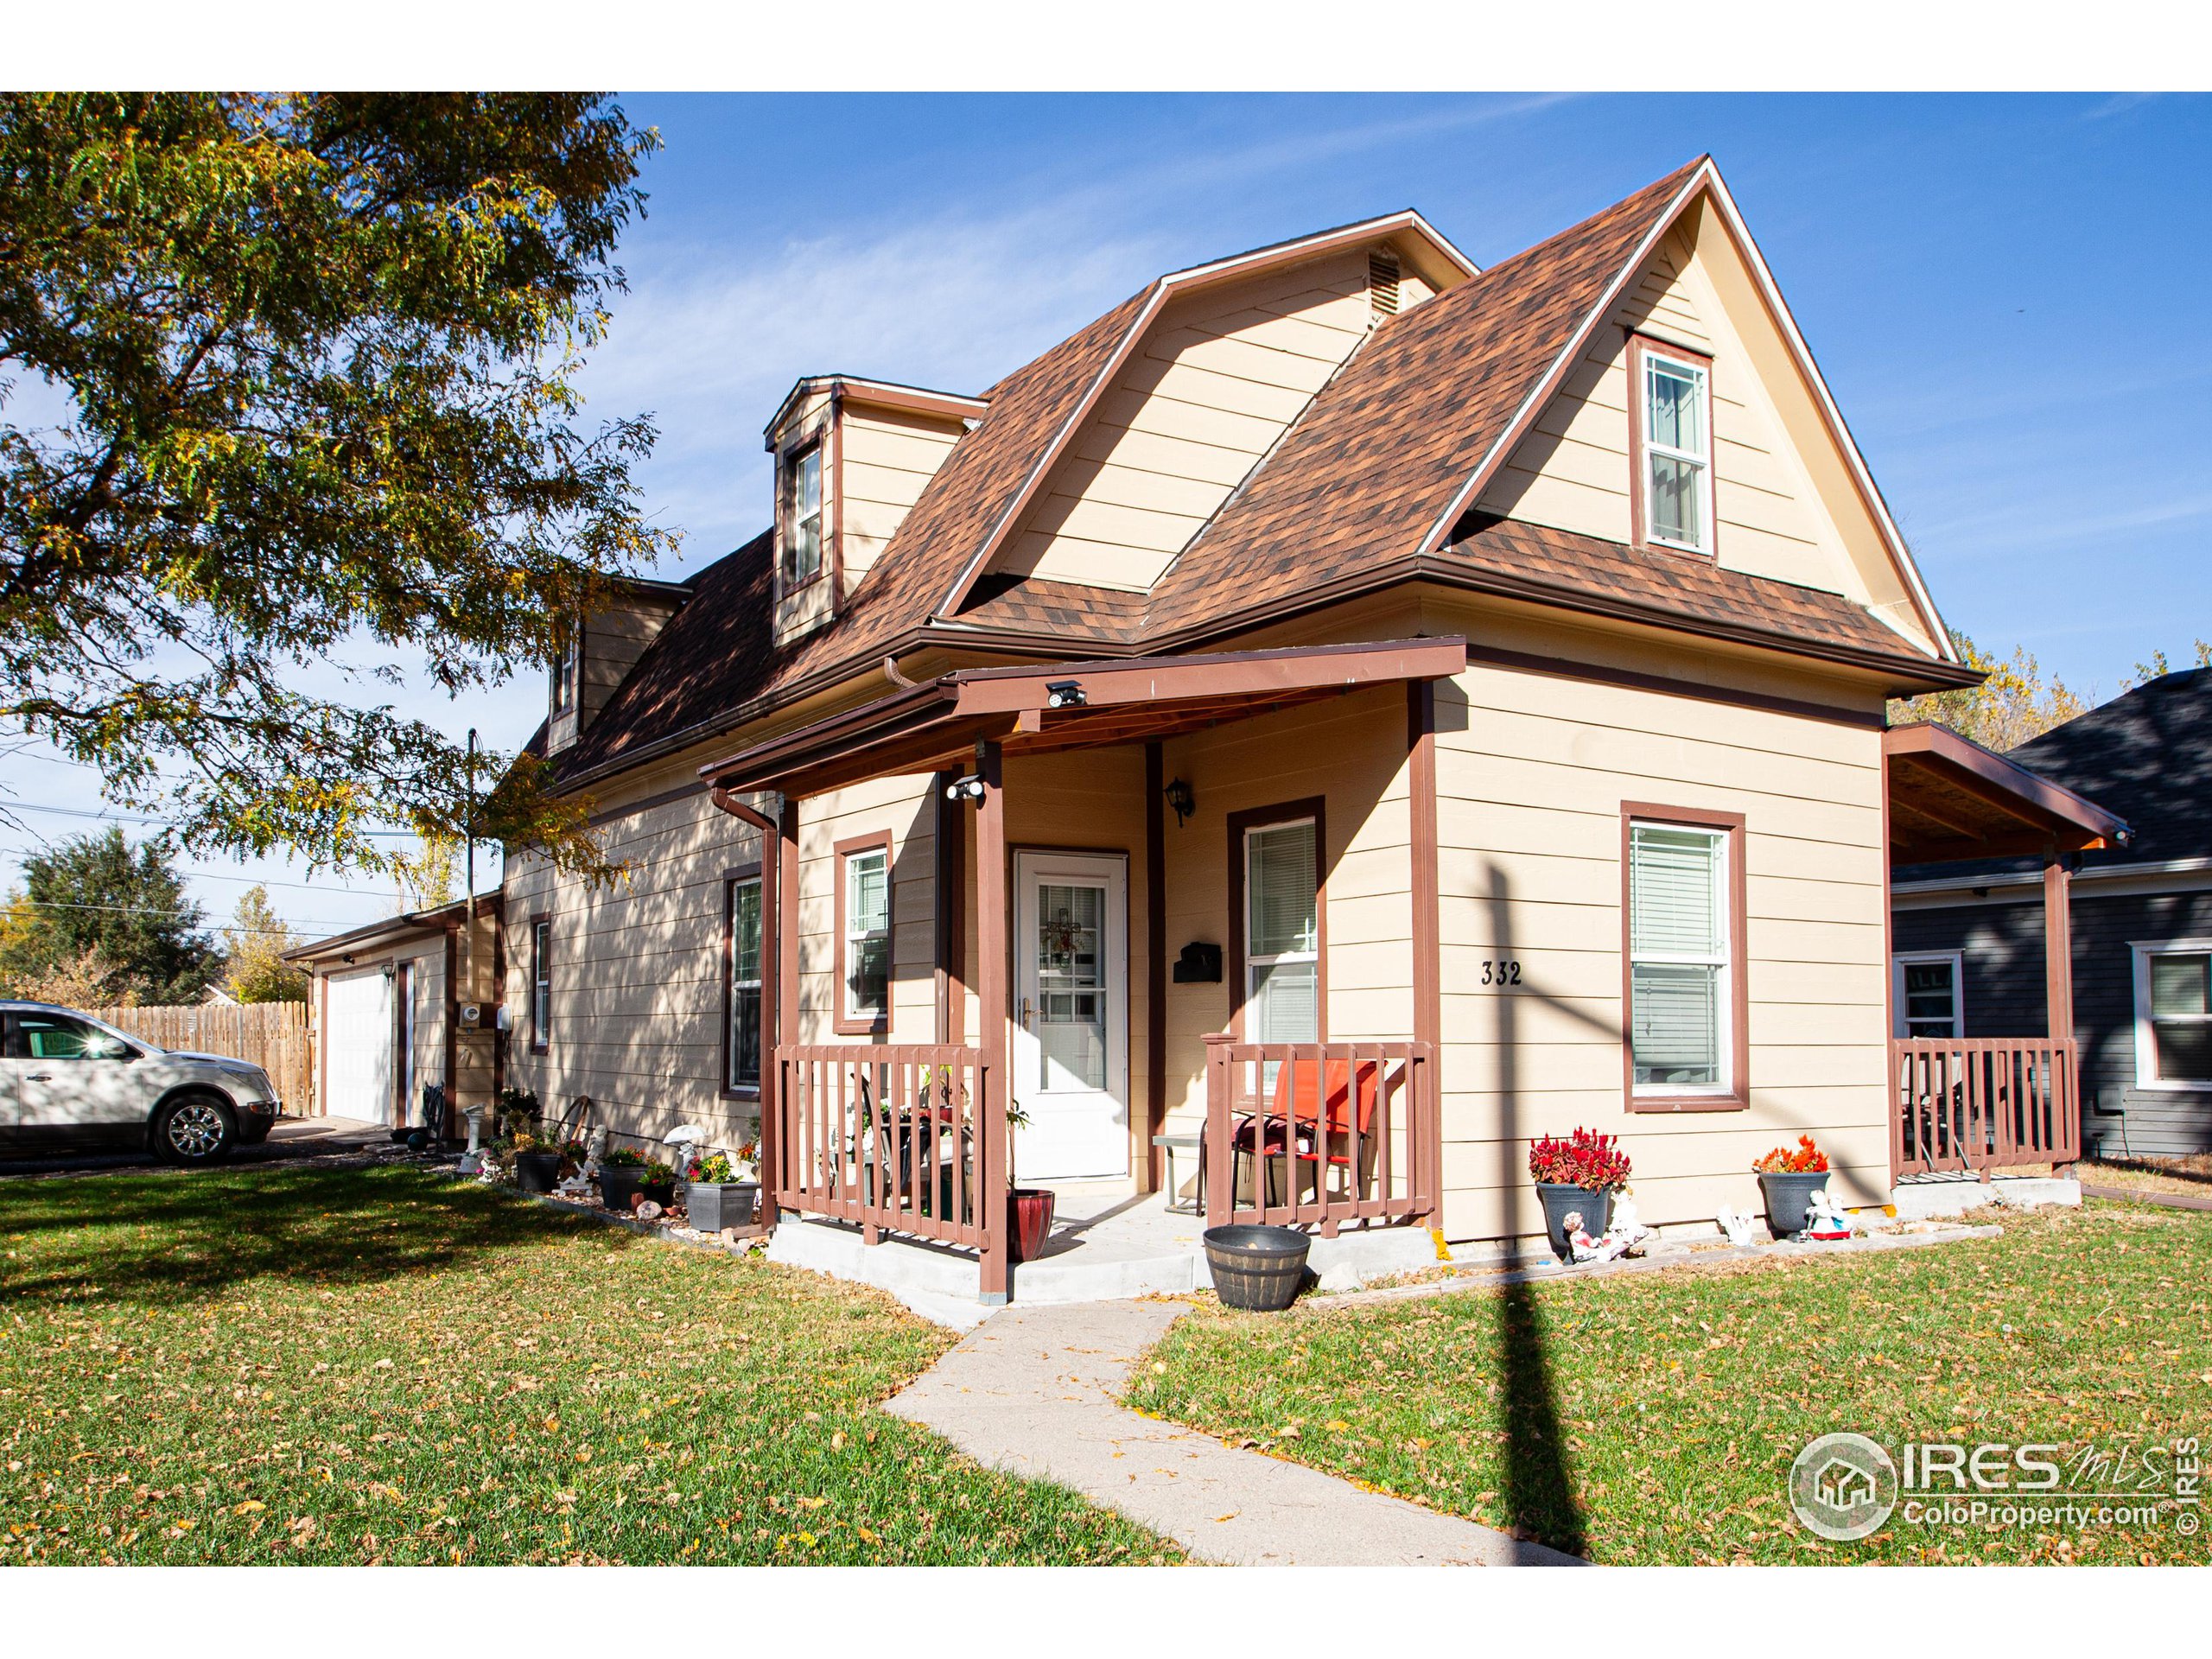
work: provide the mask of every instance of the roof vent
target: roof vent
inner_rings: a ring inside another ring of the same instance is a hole
[[[1370,251],[1369,257],[1369,287],[1372,316],[1376,321],[1399,315],[1401,267],[1395,253],[1382,248]]]

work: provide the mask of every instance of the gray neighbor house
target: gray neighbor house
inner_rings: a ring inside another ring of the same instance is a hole
[[[2077,854],[2071,888],[2071,977],[2085,1147],[2094,1154],[2172,1155],[2212,1150],[2212,668],[2167,674],[2007,753],[2006,759],[2114,812],[2135,831],[2132,842]],[[2012,1036],[2044,1030],[2045,1010],[2044,881],[2040,860],[1994,859],[1944,865],[1898,866],[1893,873],[1893,1036],[1946,1039]]]

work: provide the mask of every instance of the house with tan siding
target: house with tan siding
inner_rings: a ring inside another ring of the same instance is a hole
[[[924,1243],[974,1263],[985,1300],[1009,1294],[1007,1183],[1344,1234],[1405,1226],[1460,1242],[1540,1231],[1526,1143],[1586,1125],[1622,1136],[1643,1220],[1691,1227],[1757,1201],[1753,1158],[1811,1133],[1852,1203],[1883,1203],[1901,1172],[1899,1057],[1891,1038],[1888,874],[1900,789],[1943,795],[1957,838],[2035,836],[2072,849],[2112,828],[2065,791],[2017,791],[1996,757],[1928,752],[1908,776],[1890,762],[1885,699],[1973,681],[1719,170],[1704,158],[1487,270],[1412,212],[1332,229],[1163,276],[1037,359],[971,396],[830,374],[799,382],[765,429],[777,477],[770,528],[688,582],[644,588],[580,624],[537,745],[591,811],[626,878],[595,890],[516,849],[502,893],[505,1077],[648,1141],[683,1122],[762,1148],[766,1223]]]

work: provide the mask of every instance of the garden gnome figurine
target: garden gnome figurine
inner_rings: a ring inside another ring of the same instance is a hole
[[[1850,1238],[1853,1231],[1852,1222],[1831,1195],[1828,1188],[1823,1186],[1808,1194],[1806,1233],[1811,1238],[1828,1240]]]

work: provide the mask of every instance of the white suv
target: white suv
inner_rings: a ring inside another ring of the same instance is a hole
[[[235,1146],[264,1140],[281,1108],[267,1072],[249,1062],[215,1055],[168,1052],[80,1012],[38,1002],[0,1001],[5,1025],[3,1054],[0,1054],[0,1142],[20,1154],[68,1142],[102,1141],[145,1147],[172,1163],[195,1166],[220,1160]]]

